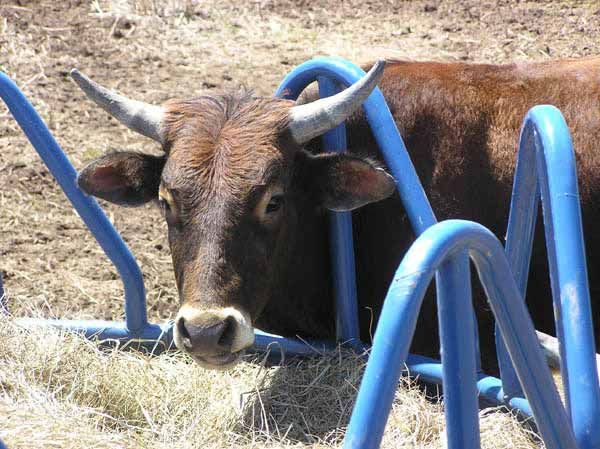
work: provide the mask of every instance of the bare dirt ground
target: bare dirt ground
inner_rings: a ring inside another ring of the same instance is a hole
[[[40,112],[77,169],[92,158],[112,149],[157,149],[155,144],[124,129],[84,98],[66,73],[75,66],[94,78],[133,97],[152,102],[193,95],[201,91],[225,89],[245,84],[264,96],[271,94],[285,74],[295,65],[317,55],[338,55],[359,63],[382,57],[490,62],[498,63],[600,54],[600,6],[596,2],[416,1],[412,2],[334,1],[209,1],[93,0],[28,1],[2,0],[0,7],[0,67],[16,81]],[[46,316],[118,319],[122,314],[122,288],[118,277],[4,107],[0,109],[0,263],[11,311],[19,314],[42,310]],[[172,316],[177,301],[164,225],[154,206],[126,210],[105,204],[107,212],[141,263],[148,293],[149,314],[154,319]]]
[[[0,0],[0,69],[13,78],[38,109],[76,168],[106,151],[118,149],[158,150],[155,144],[128,131],[87,101],[66,74],[75,66],[98,81],[135,98],[158,103],[172,97],[188,97],[203,91],[228,89],[243,84],[263,95],[271,94],[285,74],[296,65],[316,55],[338,55],[359,63],[383,57],[502,63],[600,54],[600,5],[596,1],[534,2],[457,0],[445,1],[310,1],[292,0],[272,1],[116,0]],[[106,319],[122,319],[122,286],[114,268],[110,265],[4,106],[0,106],[0,271],[4,279],[8,307],[13,314]],[[102,204],[141,264],[148,293],[149,316],[156,321],[174,316],[177,299],[166,236],[166,227],[154,206],[124,209]]]

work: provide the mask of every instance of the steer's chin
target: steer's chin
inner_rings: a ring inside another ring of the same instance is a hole
[[[192,353],[188,353],[194,361],[204,368],[216,370],[227,370],[232,368],[239,363],[244,352],[243,350],[235,353],[223,353],[209,356],[205,355],[197,355]]]

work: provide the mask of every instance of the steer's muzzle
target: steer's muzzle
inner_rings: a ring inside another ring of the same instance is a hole
[[[230,307],[221,309],[203,310],[188,306],[183,306],[180,310],[175,321],[174,332],[174,339],[178,348],[190,354],[195,361],[206,368],[214,368],[225,369],[231,367],[237,363],[244,349],[252,345],[254,341],[254,334],[249,315],[237,309]]]

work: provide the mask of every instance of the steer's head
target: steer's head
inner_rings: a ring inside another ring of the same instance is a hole
[[[278,98],[258,98],[246,93],[216,96],[203,96],[187,100],[171,100],[159,107],[128,99],[100,86],[74,70],[71,76],[91,99],[131,129],[160,142],[165,154],[159,157],[131,152],[118,152],[106,155],[90,163],[79,175],[78,184],[87,193],[121,205],[134,206],[153,200],[158,201],[168,225],[168,234],[181,305],[175,321],[174,336],[177,346],[206,367],[228,367],[235,363],[244,349],[254,343],[253,322],[273,296],[282,264],[291,263],[285,258],[298,227],[300,217],[316,208],[345,211],[388,197],[394,189],[393,180],[386,172],[368,160],[348,155],[324,154],[315,156],[303,150],[303,144],[341,123],[367,98],[382,74],[384,62],[378,62],[363,79],[337,95],[302,105]]]

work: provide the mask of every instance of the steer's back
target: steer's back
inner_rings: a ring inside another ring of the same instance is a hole
[[[534,63],[520,63],[500,66],[451,63],[390,61],[380,85],[438,219],[461,218],[477,221],[490,228],[502,241],[505,235],[521,123],[528,110],[536,104],[553,104],[561,110],[571,131],[576,154],[593,302],[600,303],[600,283],[593,278],[600,258],[600,240],[593,228],[600,216],[600,208],[595,201],[600,198],[600,153],[596,147],[600,134],[600,58]],[[380,305],[396,267],[415,236],[397,197],[367,206],[354,213],[359,291],[364,323],[370,323],[370,311],[364,307]],[[553,333],[552,309],[541,226],[538,227],[528,291],[528,302],[538,329]],[[362,116],[357,114],[348,124],[350,151],[377,154],[377,148]],[[424,305],[424,315],[415,338],[421,352],[431,353],[432,341],[437,339],[432,297]],[[479,297],[480,323],[484,347],[493,345],[490,314],[483,300]],[[594,317],[598,327],[600,310],[595,306]],[[367,338],[368,328],[363,326],[363,336]]]

